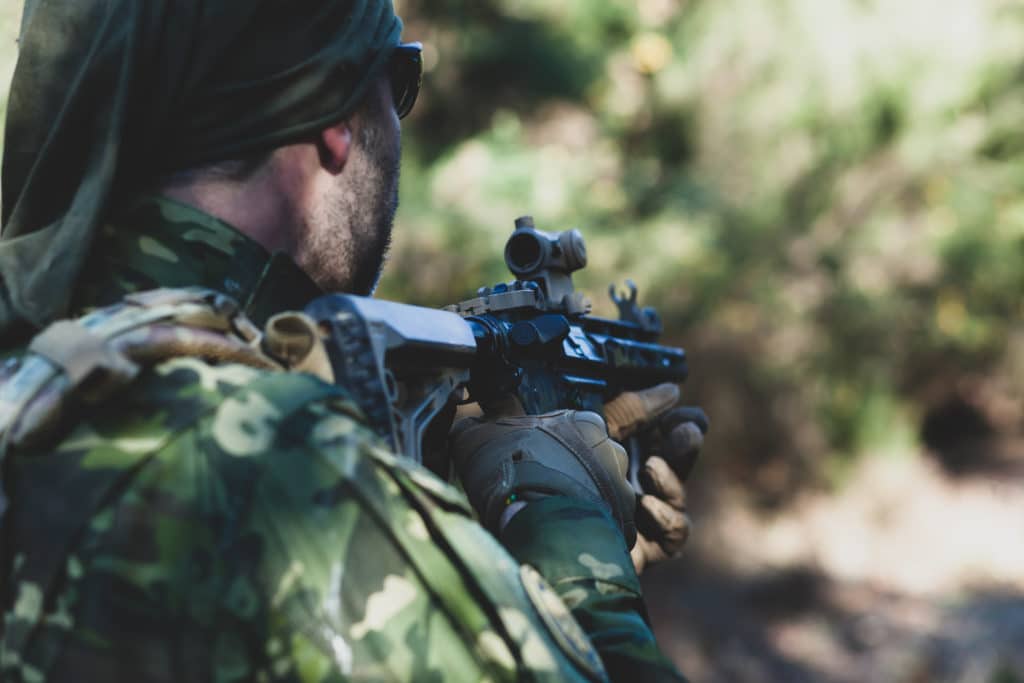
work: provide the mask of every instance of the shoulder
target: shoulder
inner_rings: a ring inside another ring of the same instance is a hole
[[[349,446],[377,443],[376,436],[363,424],[359,411],[342,390],[308,375],[260,370],[236,364],[212,364],[193,358],[178,358],[150,368],[122,391],[94,405],[82,406],[69,430],[52,447],[18,454],[25,486],[40,478],[31,474],[51,471],[76,472],[77,487],[105,487],[118,478],[125,497],[131,492],[148,499],[173,497],[176,508],[196,508],[195,513],[232,517],[257,492],[255,484],[284,458],[290,457],[290,467],[306,468],[319,457],[320,445],[341,434]],[[226,497],[209,498],[211,487],[232,494]]]
[[[314,406],[327,406],[321,413],[357,422],[362,419],[358,410],[341,389],[326,384],[311,376],[263,370],[236,364],[213,364],[194,358],[177,358],[145,370],[135,381],[98,403],[79,403],[68,429],[55,447],[57,451],[80,450],[82,444],[104,442],[106,450],[122,441],[133,447],[144,441],[148,451],[158,450],[161,443],[187,431],[204,430],[226,452],[238,453],[251,450],[253,441],[261,441],[256,432],[266,436],[267,428],[281,426],[298,413],[314,411]]]
[[[128,396],[133,404],[165,415],[168,419],[166,427],[173,430],[179,426],[199,429],[223,451],[236,456],[254,456],[280,439],[293,444],[312,441],[318,430],[313,429],[313,422],[347,423],[351,430],[369,438],[369,430],[361,426],[362,415],[343,389],[326,383],[310,375],[262,370],[235,364],[213,365],[197,359],[182,358],[166,362],[156,367],[130,389]]]

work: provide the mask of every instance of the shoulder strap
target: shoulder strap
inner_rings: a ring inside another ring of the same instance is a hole
[[[97,310],[81,318],[55,322],[30,341],[27,353],[0,369],[0,461],[9,448],[26,445],[50,435],[71,401],[98,402],[132,381],[141,367],[150,366],[175,357],[197,357],[219,362],[236,362],[260,368],[278,370],[284,367],[260,349],[261,332],[242,314],[235,300],[212,290],[191,288],[183,289],[162,289],[131,295],[115,305]]]

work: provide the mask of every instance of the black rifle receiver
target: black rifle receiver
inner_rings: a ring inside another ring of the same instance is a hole
[[[423,439],[426,429],[456,394],[462,402],[479,402],[484,408],[514,395],[528,415],[563,409],[591,410],[603,415],[605,403],[623,391],[643,389],[665,382],[682,383],[688,375],[685,350],[657,344],[663,327],[655,309],[638,307],[636,286],[627,280],[628,296],[618,296],[613,285],[609,293],[619,309],[619,320],[590,316],[590,301],[573,287],[572,273],[586,266],[586,246],[578,229],[554,234],[537,230],[531,217],[522,217],[505,247],[505,262],[517,280],[477,291],[477,296],[442,311],[348,295],[330,295],[314,301],[306,310],[328,333],[328,351],[337,380],[351,390],[375,429],[396,451],[443,472],[447,467],[424,456]],[[629,451],[631,480],[639,488],[636,476],[646,449],[640,437],[634,437],[625,445]]]

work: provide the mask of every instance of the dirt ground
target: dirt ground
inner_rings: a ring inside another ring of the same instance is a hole
[[[661,644],[694,683],[734,681],[945,683],[1024,683],[1024,470],[1013,467],[966,477],[950,475],[935,458],[923,457],[870,457],[859,465],[839,493],[813,492],[769,519],[752,511],[737,493],[721,490],[713,508],[695,503],[696,532],[684,556],[645,575],[651,617]],[[1024,462],[1016,442],[1005,462]]]

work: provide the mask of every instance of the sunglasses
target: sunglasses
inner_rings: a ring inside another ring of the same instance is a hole
[[[403,43],[394,48],[388,67],[395,109],[400,120],[410,113],[417,99],[422,79],[422,44],[418,42],[412,43]]]

